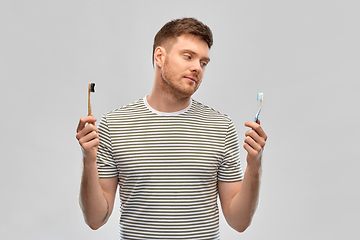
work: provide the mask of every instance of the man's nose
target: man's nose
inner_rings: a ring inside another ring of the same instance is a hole
[[[202,70],[201,63],[196,61],[194,61],[190,68],[191,72],[195,72],[200,73]]]

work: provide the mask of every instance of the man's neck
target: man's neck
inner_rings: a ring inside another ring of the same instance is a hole
[[[147,97],[147,101],[150,106],[154,109],[160,112],[168,112],[166,113],[180,111],[186,108],[190,105],[191,101],[191,97],[178,98],[178,97],[170,95],[170,94],[163,93],[159,94],[153,91]]]

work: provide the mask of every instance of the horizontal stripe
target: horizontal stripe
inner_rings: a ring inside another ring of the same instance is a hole
[[[97,163],[100,177],[118,177],[120,199],[121,199],[120,235],[122,239],[219,239],[219,221],[217,201],[217,181],[237,181],[242,180],[243,174],[240,163],[240,154],[238,137],[233,123],[229,117],[193,100],[188,110],[175,115],[158,115],[146,107],[144,100],[140,100],[106,114],[101,119],[99,126],[100,146],[99,144]]]

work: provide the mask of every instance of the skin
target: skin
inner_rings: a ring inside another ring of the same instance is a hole
[[[248,153],[246,158],[247,166],[243,181],[233,182],[224,182],[218,181],[218,188],[220,201],[225,218],[230,226],[237,231],[242,232],[246,230],[250,225],[258,204],[262,166],[262,154],[267,138],[267,136],[260,125],[260,121],[256,122],[246,122],[245,126],[252,128],[245,133],[244,148]]]
[[[83,156],[83,173],[80,188],[80,197],[79,195],[80,205],[84,215],[84,219],[91,229],[95,230],[105,224],[110,216],[113,209],[117,186],[117,178],[99,178],[96,162],[96,158],[99,141],[98,130],[95,125],[96,118],[92,116],[87,116],[82,118],[81,118],[78,125],[76,138],[77,138],[82,148]]]
[[[154,54],[155,69],[153,89],[147,98],[148,103],[155,109],[162,112],[175,112],[186,108],[190,103],[191,97],[200,86],[206,66],[210,61],[209,54],[209,50],[206,42],[197,37],[186,35],[181,35],[172,45],[172,47],[165,45],[167,47],[156,47]]]
[[[182,35],[170,46],[160,46],[155,49],[154,56],[155,68],[153,88],[147,98],[148,103],[155,109],[162,112],[175,112],[186,108],[190,103],[191,97],[199,87],[202,81],[205,69],[210,60],[208,47],[206,42],[197,37],[189,35]],[[229,225],[239,232],[245,231],[250,224],[258,204],[259,193],[262,165],[262,153],[266,142],[267,136],[260,125],[260,121],[244,123],[251,129],[246,132],[243,146],[247,153],[247,166],[243,181],[233,182],[224,182],[218,181],[218,189],[222,210]],[[80,203],[86,223],[93,229],[97,229],[105,224],[112,212],[117,188],[118,178],[99,178],[96,163],[96,156],[99,143],[98,131],[95,125],[96,119],[92,116],[87,116],[80,119],[76,136],[83,151],[83,160],[84,166],[80,190]]]

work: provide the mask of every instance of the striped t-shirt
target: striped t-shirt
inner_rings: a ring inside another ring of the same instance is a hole
[[[233,123],[229,117],[214,110],[194,100],[186,109],[173,113],[164,113],[158,112],[149,106],[145,97],[133,103],[115,110],[102,116],[99,126],[100,143],[97,160],[99,176],[103,178],[118,177],[119,191],[121,201],[120,232],[120,239],[219,239],[219,215],[217,203],[217,180],[230,182],[243,180],[243,173],[240,163],[240,151],[238,137]]]

